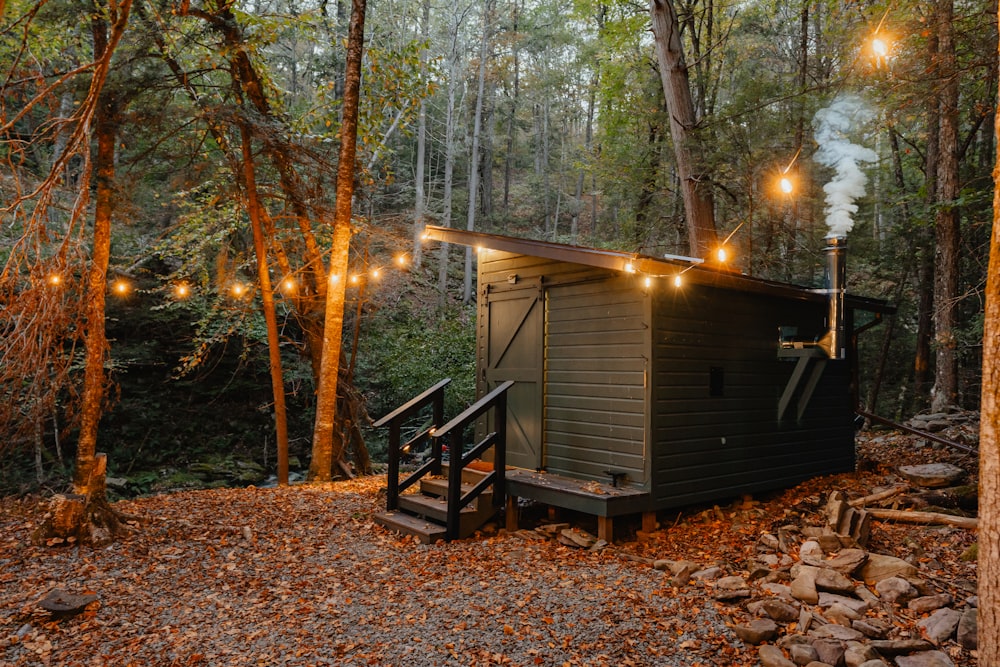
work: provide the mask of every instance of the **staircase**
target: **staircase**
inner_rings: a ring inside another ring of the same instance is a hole
[[[424,544],[431,544],[440,540],[447,540],[448,494],[448,464],[442,464],[444,478],[422,478],[419,482],[419,493],[402,494],[398,499],[398,509],[376,514],[374,518],[375,522],[391,530],[416,537]],[[489,490],[479,495],[467,506],[461,507],[457,539],[467,538],[496,515],[497,509],[493,503],[493,492]],[[462,495],[469,493],[487,474],[476,470],[464,469],[461,490]]]
[[[513,383],[509,381],[500,385],[442,427],[435,426],[442,421],[444,388],[451,380],[443,380],[375,423],[376,427],[389,426],[389,439],[386,512],[375,515],[376,523],[405,534],[416,536],[423,543],[466,538],[495,516],[504,499],[506,434],[506,392]],[[403,453],[429,444],[429,459],[405,478],[400,480],[400,459]],[[496,430],[476,444],[465,443],[465,433],[474,422],[491,411]],[[420,416],[428,407],[433,409],[432,423],[403,444],[401,435],[404,424]],[[493,452],[492,470],[481,471],[468,467],[491,448]],[[444,464],[445,441],[450,460]]]

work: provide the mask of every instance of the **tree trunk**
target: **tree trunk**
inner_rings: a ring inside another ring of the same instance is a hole
[[[937,9],[939,69],[938,74],[943,82],[940,103],[940,126],[937,180],[937,211],[935,219],[936,243],[934,294],[935,354],[935,381],[931,393],[933,411],[940,411],[958,402],[958,372],[956,335],[959,288],[960,217],[956,201],[959,197],[958,124],[958,78],[956,69],[953,16],[953,0],[939,0]]]
[[[980,488],[978,550],[978,592],[980,600],[978,615],[978,643],[979,665],[1000,665],[1000,154],[993,172],[994,185],[992,233],[988,269],[984,321],[981,404],[980,409],[979,472]],[[1000,114],[994,117],[995,136],[1000,136]]]
[[[277,464],[277,478],[279,486],[287,486],[289,482],[287,417],[279,335],[266,249],[266,242],[261,219],[263,207],[258,195],[253,157],[251,133],[246,120],[241,120],[240,125],[242,152],[242,175],[248,213],[251,223],[263,312],[266,326],[276,434]]]
[[[99,97],[93,123],[96,146],[95,162],[96,180],[92,252],[86,287],[86,316],[84,384],[80,407],[81,417],[73,485],[74,493],[86,496],[95,482],[93,477],[99,421],[102,415],[106,385],[105,360],[107,353],[107,344],[105,326],[105,309],[110,253],[115,173],[115,150],[119,111],[118,100],[113,93],[102,92]],[[95,55],[99,60],[109,47],[106,22],[101,18],[93,18],[92,25]]]
[[[684,204],[689,240],[690,253],[696,257],[708,258],[717,243],[710,178],[698,157],[697,122],[692,98],[687,66],[684,59],[677,15],[671,0],[650,0],[652,24],[661,79],[667,103],[676,164]]]
[[[445,126],[445,160],[441,225],[445,227],[451,227],[455,154],[455,112],[459,73],[458,62],[458,36],[460,25],[459,13],[455,11],[450,36],[451,44],[450,49]],[[449,266],[449,243],[441,243],[439,257],[438,278],[441,306],[447,301],[447,281]]]
[[[424,176],[426,157],[426,141],[427,129],[426,100],[421,100],[419,109],[417,135],[417,149],[415,173],[415,200],[412,244],[413,248],[413,266],[419,269],[422,263],[422,239],[424,227],[424,211],[425,207]],[[430,0],[423,0],[421,30],[422,38],[426,40],[429,24]],[[426,72],[426,50],[422,50],[420,55],[421,73]]]
[[[519,10],[520,6],[519,0],[514,0],[512,24],[511,31],[513,35],[513,88],[507,122],[506,151],[504,164],[503,205],[503,212],[505,216],[509,214],[510,187],[511,183],[516,142],[516,116],[518,107],[520,83],[519,48],[520,41],[518,35]]]
[[[312,456],[308,479],[316,481],[330,481],[332,474],[332,465],[342,456],[343,442],[334,442],[337,405],[337,391],[341,351],[350,239],[357,129],[366,0],[352,0],[352,6],[348,37],[342,124],[336,190],[336,197],[328,285],[326,292],[325,319],[320,378],[318,389]]]
[[[471,231],[475,229],[477,191],[479,186],[479,167],[482,124],[483,101],[485,85],[486,61],[489,53],[490,25],[491,14],[493,6],[493,0],[487,0],[483,10],[483,32],[479,55],[480,59],[477,80],[477,94],[475,106],[469,177],[469,188],[466,230]],[[465,268],[463,286],[463,303],[470,303],[472,295],[473,248],[465,247]]]

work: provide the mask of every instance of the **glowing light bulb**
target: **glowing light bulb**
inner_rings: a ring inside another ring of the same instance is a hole
[[[352,284],[358,284],[360,280],[360,276],[357,274],[355,274],[351,276],[350,281]]]
[[[889,49],[886,41],[878,37],[874,37],[871,44],[873,52],[877,58],[885,58],[888,54]]]
[[[335,284],[339,282],[340,278],[339,274],[333,273],[331,273],[328,279],[329,283],[331,284]]]
[[[724,247],[719,247],[716,253],[717,259],[720,263],[725,263],[728,258],[728,253]]]
[[[291,278],[287,278],[282,281],[282,290],[286,293],[290,293],[295,291],[296,285],[295,281]]]
[[[784,175],[779,181],[779,187],[782,193],[786,194],[790,194],[794,191],[794,186],[790,178]]]
[[[635,273],[636,269],[634,265],[630,262],[629,262],[624,265],[624,270],[628,273]]]
[[[429,239],[429,235],[427,232],[423,232],[420,237],[421,241],[425,241]]]
[[[646,276],[644,280],[644,286],[649,289],[652,285],[652,279],[650,276]]]
[[[174,291],[176,296],[179,298],[186,298],[190,293],[190,289],[187,284],[183,283],[178,283],[175,287]]]
[[[407,262],[406,257],[404,254],[398,254],[395,259],[396,263],[400,266],[405,266]]]
[[[231,288],[231,292],[236,298],[243,296],[245,289],[244,285],[240,283],[234,283]]]
[[[381,274],[381,270],[377,268],[372,270],[371,274],[373,279],[377,279],[380,278]]]
[[[48,283],[54,286],[58,286],[62,284],[62,279],[61,275],[53,273],[48,278]]]
[[[681,287],[683,283],[683,280],[681,274],[676,274],[673,281],[675,286],[676,287]]]
[[[117,280],[113,285],[113,289],[118,295],[123,296],[127,294],[129,290],[129,286],[127,282],[123,280]]]

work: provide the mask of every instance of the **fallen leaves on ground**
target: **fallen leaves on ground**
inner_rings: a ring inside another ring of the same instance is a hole
[[[859,497],[892,480],[892,466],[914,441],[880,442],[861,448],[868,472],[813,479],[787,491],[722,507],[698,508],[660,515],[663,527],[640,541],[627,540],[601,552],[574,549],[550,540],[503,534],[427,546],[375,527],[370,516],[381,509],[383,477],[279,489],[242,488],[183,492],[119,502],[120,510],[146,518],[139,533],[104,549],[35,547],[29,544],[30,530],[42,520],[42,506],[33,500],[0,499],[0,665],[118,666],[299,665],[656,665],[684,667],[743,667],[757,664],[756,650],[744,648],[726,627],[740,611],[716,602],[702,584],[673,588],[670,577],[642,560],[671,557],[745,573],[761,533],[815,518],[833,487]],[[876,524],[872,549],[920,561],[921,567],[957,591],[974,586],[976,566],[958,558],[975,537],[960,529]],[[96,592],[100,602],[74,618],[56,621],[38,607],[37,602],[53,589]],[[950,455],[939,450],[925,453],[936,460]]]

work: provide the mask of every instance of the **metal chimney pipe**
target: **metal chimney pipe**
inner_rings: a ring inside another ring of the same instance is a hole
[[[847,242],[845,237],[832,236],[827,238],[827,245],[824,250],[826,257],[825,281],[828,298],[828,310],[827,333],[819,340],[819,346],[823,348],[831,359],[845,359],[847,355],[847,337],[845,327],[844,304],[846,288],[846,256]]]

